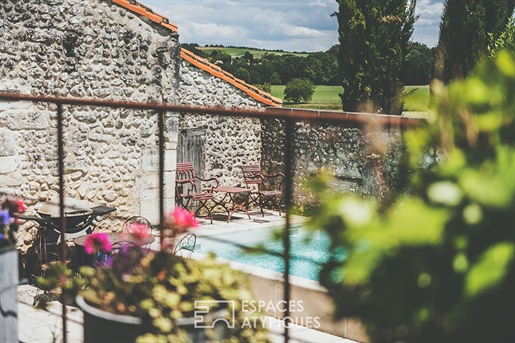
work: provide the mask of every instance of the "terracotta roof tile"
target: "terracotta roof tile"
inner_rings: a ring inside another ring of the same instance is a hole
[[[165,27],[171,31],[178,32],[178,26],[170,21],[166,17],[156,13],[149,7],[145,5],[134,0],[112,0],[112,2],[117,4],[125,8],[134,13],[139,14],[160,25]]]
[[[240,79],[236,78],[231,74],[225,71],[220,67],[210,62],[206,59],[202,58],[183,48],[181,48],[180,56],[186,61],[216,77],[217,77],[229,83],[238,88],[254,99],[270,106],[278,107],[282,107],[282,100],[271,95],[251,85]],[[112,0],[112,2],[121,6],[134,13],[141,15],[158,24],[174,32],[178,32],[178,26],[169,21],[166,17],[156,13],[150,8],[147,6],[134,0]]]

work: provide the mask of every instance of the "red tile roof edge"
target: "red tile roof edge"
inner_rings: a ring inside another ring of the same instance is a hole
[[[223,80],[238,88],[254,99],[270,106],[278,107],[282,107],[282,100],[272,96],[268,93],[261,90],[254,86],[249,84],[242,80],[235,77],[218,66],[212,63],[207,60],[196,55],[187,49],[181,48],[180,56],[186,61],[210,74]]]
[[[156,13],[149,7],[145,5],[134,0],[112,0],[112,2],[117,4],[125,8],[134,13],[141,15],[154,22],[174,32],[178,32],[178,26],[175,24],[169,21],[167,17]]]
[[[241,90],[254,99],[270,106],[277,107],[282,107],[282,100],[272,96],[268,93],[261,90],[254,86],[249,84],[242,80],[235,77],[218,66],[206,60],[183,48],[181,48],[180,56],[186,61],[216,77],[217,77],[231,84]],[[174,32],[178,32],[178,26],[168,20],[168,18],[159,14],[155,13],[152,9],[145,5],[134,0],[112,0],[112,2],[117,4],[136,14],[141,15],[154,22]]]

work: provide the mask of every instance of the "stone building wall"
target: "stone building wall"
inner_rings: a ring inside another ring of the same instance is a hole
[[[0,90],[25,94],[146,102],[150,101],[177,103],[178,73],[180,47],[177,34],[145,21],[109,1],[99,0],[51,0],[31,1],[3,0],[0,7]],[[156,222],[158,212],[157,117],[152,111],[73,106],[64,106],[65,178],[65,195],[87,201],[91,204],[102,204],[116,207],[118,219],[106,223],[116,230],[129,215],[141,214]],[[31,211],[58,194],[56,106],[48,103],[16,102],[0,102],[0,189],[18,195],[26,200]],[[166,120],[166,137],[169,142],[177,141],[177,118],[170,114]],[[167,143],[167,180],[171,181],[174,168],[175,146]],[[167,205],[173,202],[173,187],[167,187]]]
[[[202,173],[204,177],[217,177],[222,185],[238,186],[244,183],[241,171],[237,166],[244,164],[259,164],[261,157],[261,124],[259,119],[247,118],[225,117],[210,115],[196,115],[181,113],[179,120],[179,134],[185,134],[189,131],[200,131],[203,137],[201,146],[197,149],[202,165]],[[196,106],[209,106],[256,110],[264,108],[266,105],[250,97],[242,91],[234,87],[230,84],[182,60],[180,72],[180,87],[178,91],[179,103]]]
[[[326,172],[334,176],[334,182],[331,187],[344,193],[356,193],[362,196],[370,196],[386,200],[390,194],[392,187],[396,187],[399,171],[399,163],[403,156],[403,147],[401,129],[397,127],[367,127],[357,124],[340,124],[317,122],[297,122],[294,127],[294,181],[294,203],[302,210],[308,210],[314,202],[313,196],[305,187],[307,179],[319,172]],[[262,167],[265,173],[272,174],[284,172],[284,167],[285,121],[272,119],[262,121]],[[362,114],[370,117],[374,115]]]

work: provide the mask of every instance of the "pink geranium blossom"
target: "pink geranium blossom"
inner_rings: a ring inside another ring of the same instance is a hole
[[[161,249],[165,250],[164,249],[173,251],[175,244],[175,240],[178,235],[187,232],[189,228],[194,228],[198,227],[198,223],[195,218],[194,214],[183,208],[176,207],[168,213],[165,219],[164,225],[163,238],[161,242]]]
[[[174,223],[174,225],[177,231],[182,232],[186,231],[189,228],[194,228],[198,227],[198,223],[195,217],[192,213],[185,209],[179,207],[175,207],[170,213],[169,215]]]
[[[137,222],[135,223],[131,223],[128,227],[128,231],[139,239],[143,239],[149,236],[149,228],[147,224]]]
[[[14,201],[15,202],[17,206],[17,210],[13,212],[18,213],[22,213],[26,211],[27,209],[27,207],[23,200],[19,199],[20,198],[15,198]]]
[[[91,254],[99,251],[104,252],[110,252],[112,248],[111,243],[107,234],[105,233],[95,233],[87,236],[84,244],[86,253]]]

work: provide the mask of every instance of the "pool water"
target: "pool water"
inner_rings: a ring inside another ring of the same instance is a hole
[[[282,273],[284,272],[284,263],[281,257],[269,254],[249,252],[242,248],[233,245],[232,242],[248,247],[262,247],[269,251],[281,254],[283,250],[282,241],[273,238],[271,230],[259,229],[261,230],[254,230],[230,233],[230,235],[212,236],[213,240],[208,237],[199,237],[197,242],[201,253],[215,252],[217,256],[221,258],[267,269]],[[321,232],[311,232],[303,228],[293,228],[290,232],[291,251],[290,268],[290,275],[292,275],[313,280],[318,280],[318,275],[322,264],[330,258],[328,251],[329,243],[329,238]],[[215,239],[220,239],[228,242],[219,242]]]

